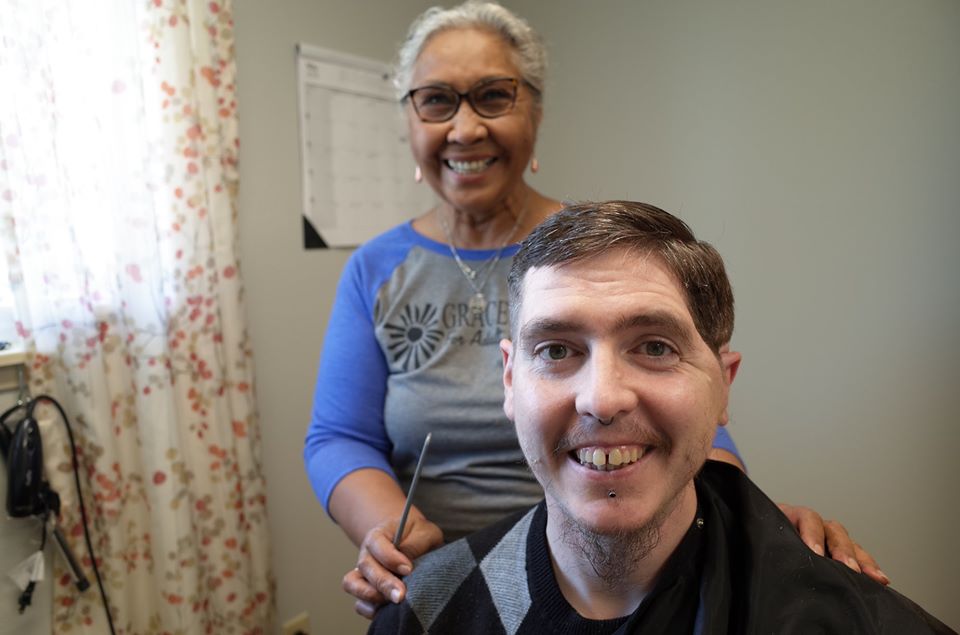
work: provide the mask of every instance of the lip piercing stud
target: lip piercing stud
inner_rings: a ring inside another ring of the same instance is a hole
[[[611,490],[609,490],[608,493],[608,497],[612,499],[612,498],[616,498],[617,495],[616,495],[615,491]]]

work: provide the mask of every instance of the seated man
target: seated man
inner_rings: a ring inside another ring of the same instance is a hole
[[[370,630],[374,633],[772,633],[948,633],[953,632],[903,596],[831,560],[815,556],[803,544],[779,509],[738,468],[706,460],[716,426],[727,423],[728,392],[741,358],[725,348],[733,329],[733,295],[720,257],[710,245],[697,241],[683,222],[657,208],[640,203],[612,202],[571,206],[550,218],[528,237],[515,258],[509,280],[513,341],[503,341],[505,412],[515,424],[524,455],[545,492],[545,500],[535,508],[424,556],[406,581],[408,592],[403,603],[381,608]]]

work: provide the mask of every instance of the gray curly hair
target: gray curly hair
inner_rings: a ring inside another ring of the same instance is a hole
[[[469,0],[449,9],[435,6],[422,13],[411,25],[406,38],[399,50],[394,64],[393,83],[398,101],[411,89],[411,78],[416,61],[428,40],[435,34],[445,30],[459,28],[479,28],[489,30],[499,35],[513,48],[515,61],[524,80],[535,88],[536,99],[539,105],[544,86],[547,62],[545,47],[541,38],[526,21],[497,3],[477,0]]]

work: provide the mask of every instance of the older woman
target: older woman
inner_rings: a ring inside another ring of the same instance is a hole
[[[343,586],[358,598],[357,612],[370,617],[384,598],[400,601],[405,589],[395,574],[406,575],[417,555],[536,503],[543,495],[524,463],[513,428],[502,412],[501,366],[498,342],[508,335],[506,276],[517,242],[561,205],[526,184],[525,171],[536,172],[535,144],[542,113],[546,53],[539,38],[524,21],[499,5],[470,1],[450,10],[431,8],[414,22],[398,57],[394,81],[407,116],[417,180],[425,180],[438,196],[438,204],[413,220],[369,241],[352,255],[341,278],[324,345],[305,455],[307,470],[318,497],[354,543],[361,547],[358,567],[346,575]],[[790,509],[808,544],[822,552],[825,534],[833,556],[856,566],[853,557],[878,578],[882,576],[869,556],[852,543],[841,526],[823,522],[812,510]],[[434,436],[402,543],[396,549],[391,543],[423,440],[431,430]],[[720,427],[711,457],[740,464],[733,442]]]

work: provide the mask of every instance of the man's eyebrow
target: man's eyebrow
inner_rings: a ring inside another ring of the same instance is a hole
[[[689,345],[691,338],[691,334],[687,324],[674,314],[667,311],[653,311],[621,317],[614,326],[615,331],[625,331],[640,328],[656,328],[676,340],[679,345]],[[527,340],[554,336],[566,333],[587,332],[591,327],[584,322],[576,320],[569,320],[545,317],[532,320],[521,327],[519,340],[522,346]]]
[[[582,322],[570,320],[564,320],[552,318],[538,318],[524,324],[520,329],[519,338],[521,345],[529,339],[540,339],[558,334],[582,331],[585,327]]]
[[[677,340],[679,345],[689,345],[691,341],[691,334],[687,324],[673,313],[665,311],[654,311],[646,313],[623,317],[616,325],[616,330],[628,330],[636,328],[648,328],[653,327],[666,332],[666,334]]]

